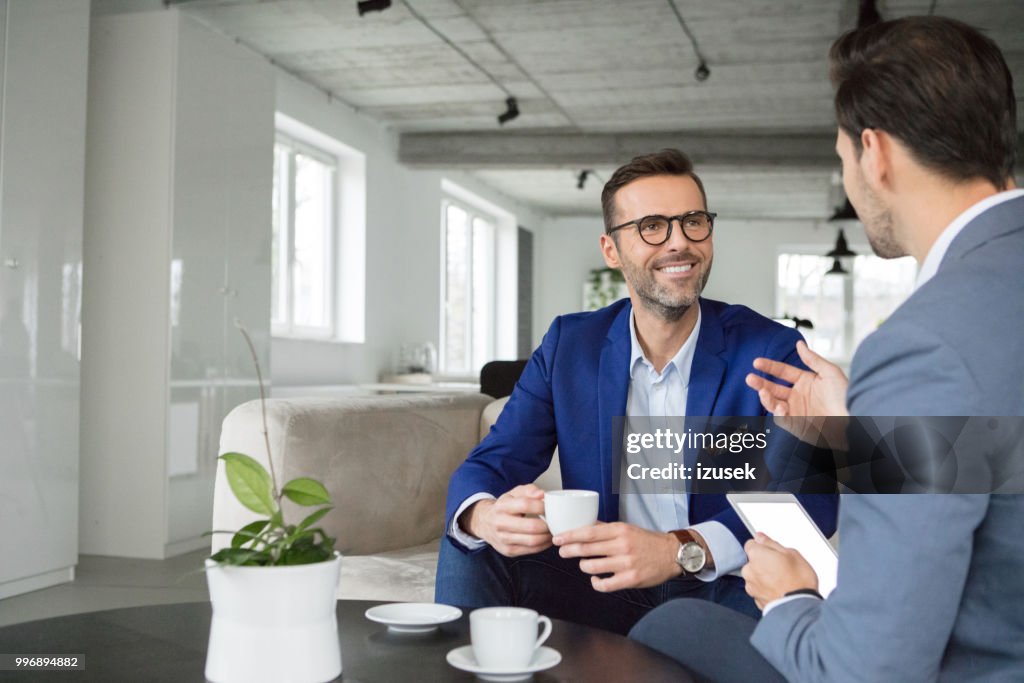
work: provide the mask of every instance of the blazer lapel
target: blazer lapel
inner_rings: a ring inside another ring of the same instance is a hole
[[[617,521],[619,514],[618,494],[612,493],[619,482],[612,480],[618,474],[613,470],[612,449],[612,438],[613,418],[626,415],[629,381],[628,364],[631,350],[629,325],[631,306],[626,305],[610,326],[601,351],[598,372],[598,411],[600,466],[603,488],[609,495],[601,497],[602,518],[610,522]]]
[[[700,298],[701,312],[701,323],[690,374],[686,406],[687,419],[686,423],[688,431],[703,431],[707,425],[703,419],[699,422],[688,417],[705,418],[714,414],[715,406],[728,365],[720,355],[725,349],[724,335],[719,317],[710,305],[704,300]],[[695,465],[697,453],[693,448],[684,449],[684,464],[692,469]],[[694,519],[694,500],[687,486],[687,507],[690,520]]]
[[[686,410],[688,416],[709,416],[713,413],[727,366],[721,355],[725,348],[724,335],[719,317],[710,305],[704,300],[700,298],[701,312],[701,324],[691,368]]]

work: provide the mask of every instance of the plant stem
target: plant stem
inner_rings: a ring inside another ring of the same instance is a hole
[[[266,410],[266,398],[260,363],[253,343],[249,334],[244,326],[236,319],[234,323],[244,337],[249,349],[255,366],[260,394],[260,401],[262,417],[263,433],[273,488],[272,492],[279,510],[281,509],[281,500],[282,496],[279,491],[269,438]]]

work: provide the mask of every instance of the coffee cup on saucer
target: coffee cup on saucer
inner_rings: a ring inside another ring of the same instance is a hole
[[[570,489],[549,491],[545,493],[544,504],[545,512],[541,517],[546,523],[553,536],[578,528],[596,524],[598,513],[599,494],[595,491]]]
[[[470,615],[470,630],[472,651],[478,665],[486,668],[513,671],[526,669],[530,665],[535,653],[551,634],[552,625],[550,619],[530,609],[515,607],[488,607],[474,610]],[[544,627],[538,637],[538,627],[541,623]]]

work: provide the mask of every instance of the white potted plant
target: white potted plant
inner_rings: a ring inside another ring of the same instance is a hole
[[[239,325],[256,365],[269,472],[256,459],[237,452],[220,455],[228,483],[238,502],[261,517],[236,531],[215,530],[209,533],[231,533],[231,543],[206,560],[206,572],[213,611],[205,671],[206,678],[217,683],[277,683],[282,681],[317,683],[337,678],[342,669],[336,619],[336,589],[340,571],[341,555],[334,550],[335,541],[316,525],[332,508],[328,490],[318,481],[305,477],[295,478],[279,487],[271,455],[265,408],[265,393],[258,358],[248,333]],[[296,523],[290,523],[281,504],[285,498],[299,505],[318,508]]]

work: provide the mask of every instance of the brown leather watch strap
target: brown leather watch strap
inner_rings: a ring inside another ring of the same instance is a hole
[[[688,529],[681,529],[679,530],[674,530],[670,532],[672,534],[678,539],[681,544],[684,544],[690,542],[697,542],[697,541]]]

